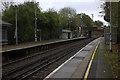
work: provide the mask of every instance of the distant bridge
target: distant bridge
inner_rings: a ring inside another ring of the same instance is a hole
[[[103,36],[104,30],[104,28],[102,27],[81,27],[81,29],[82,33],[80,33],[84,36],[89,37],[96,37]]]

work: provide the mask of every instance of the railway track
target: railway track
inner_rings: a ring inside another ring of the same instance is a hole
[[[42,79],[53,70],[63,62],[66,60],[81,48],[83,47],[92,40],[94,39],[92,37],[91,39],[87,39],[79,41],[74,42],[69,44],[58,47],[50,50],[35,54],[35,55],[27,57],[23,59],[18,60],[5,65],[3,65],[3,79],[1,80],[9,80],[7,79],[16,80],[21,80],[32,79],[35,75],[36,77],[36,72],[38,76],[38,72],[41,79],[42,77]],[[42,74],[42,73],[46,71],[47,68],[50,68],[51,65],[54,65],[51,70],[47,70],[47,71],[48,72],[43,75]],[[16,67],[14,65],[18,64],[20,64]],[[10,69],[10,70],[8,69],[12,67],[13,68],[15,69]],[[20,67],[19,67],[18,68],[19,65]],[[23,65],[21,66],[20,65]],[[45,71],[44,70],[45,68]],[[41,74],[41,77],[40,75]]]
[[[2,66],[4,71],[3,73],[3,76],[6,76],[7,74],[4,74],[4,72],[6,73],[8,70],[11,73],[10,70],[14,68],[17,68],[17,71],[20,68],[20,65],[23,65],[23,61],[24,61],[24,65],[26,63],[29,64],[30,63],[38,60],[39,61],[41,57],[44,57],[44,54],[45,56],[48,56],[46,55],[48,52],[52,52],[53,54],[54,50],[57,50],[58,49],[60,50],[62,48],[70,45],[63,45],[63,46],[60,46],[56,48],[51,49],[41,52],[35,54],[31,56],[29,56],[21,59],[19,59],[15,61],[12,61],[12,62],[5,64]],[[12,71],[15,71],[16,69],[13,70]],[[50,55],[51,53],[49,54]],[[14,64],[16,64],[14,65]],[[10,67],[8,68],[8,67]],[[53,52],[52,51],[53,51]],[[14,67],[13,67],[14,66]],[[8,74],[9,74],[9,73]]]

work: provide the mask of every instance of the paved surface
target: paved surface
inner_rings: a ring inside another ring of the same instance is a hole
[[[104,55],[104,44],[103,39],[105,38],[101,38],[101,40],[100,44],[96,53],[97,53],[96,58],[94,59],[89,73],[88,78],[110,78],[110,74],[112,73],[108,70],[105,60]]]
[[[69,78],[67,79],[72,78],[83,78],[84,74],[90,59],[93,53],[94,49],[95,48],[97,44],[100,39],[101,38],[99,38],[95,40],[90,43],[79,51],[73,56],[68,60],[60,66],[49,75],[45,78]]]

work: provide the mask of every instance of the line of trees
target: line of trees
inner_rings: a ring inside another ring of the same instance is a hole
[[[118,2],[111,2],[111,24],[113,28],[117,28],[117,43],[120,43],[120,1]],[[107,20],[105,21],[110,22],[110,2],[106,2],[102,5],[105,6],[103,8],[105,12],[104,20]],[[115,27],[116,26],[118,27]]]
[[[43,12],[39,6],[39,3],[31,2],[25,2],[22,4],[16,5],[12,4],[4,10],[3,11],[2,19],[12,24],[12,26],[10,27],[8,27],[8,43],[11,44],[15,44],[14,33],[15,35],[15,29],[16,9],[17,7],[17,12],[18,32],[18,37],[19,43],[24,42],[34,41],[34,37],[35,21],[35,7],[36,5],[37,17],[37,29],[41,29],[42,39],[43,40],[45,40],[59,38],[59,37],[61,34],[62,29],[67,29],[73,31],[77,29],[79,28],[77,27],[92,27],[94,24],[97,25],[97,23],[93,22],[93,20],[87,15],[83,13],[79,14],[77,14],[75,9],[68,7],[63,8],[58,12],[56,11],[52,8],[48,9],[47,11]],[[40,32],[37,32],[37,35],[40,36]],[[38,36],[38,40],[40,39]]]

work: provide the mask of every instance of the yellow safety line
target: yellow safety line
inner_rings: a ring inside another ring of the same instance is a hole
[[[100,42],[100,39],[99,42],[98,42],[93,54],[88,67],[84,77],[84,80],[86,80],[88,76],[91,65],[95,55],[97,49]]]

